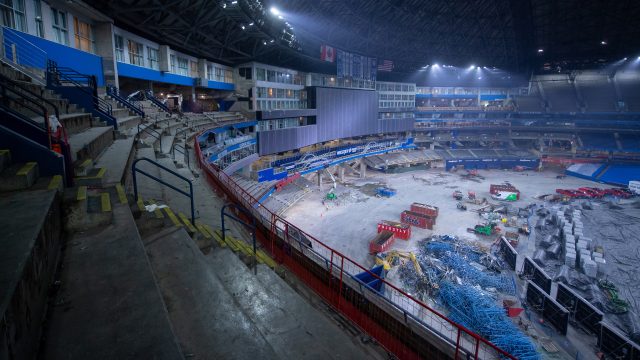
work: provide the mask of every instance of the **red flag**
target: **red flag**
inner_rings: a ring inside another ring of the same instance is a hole
[[[335,50],[333,47],[326,45],[322,45],[321,48],[321,60],[333,63],[335,60]]]

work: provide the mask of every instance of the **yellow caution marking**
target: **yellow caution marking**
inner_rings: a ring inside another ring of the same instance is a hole
[[[94,177],[95,178],[103,178],[107,170],[106,168],[100,168],[98,172]]]
[[[206,229],[209,234],[211,234],[221,247],[226,247],[226,243],[218,236],[217,237],[215,233],[213,230],[209,225],[205,224],[203,224],[203,227]]]
[[[116,190],[118,195],[119,201],[122,204],[127,204],[128,202],[123,186],[120,184],[116,184]]]
[[[164,208],[165,212],[172,222],[176,227],[181,227],[183,226],[176,216],[174,212],[168,207],[166,207]]]
[[[178,211],[178,216],[182,222],[188,230],[188,231],[192,233],[196,233],[198,231],[197,230],[193,225],[191,222],[183,213],[179,212]]]
[[[136,201],[139,210],[142,212],[146,211],[146,210],[143,199],[139,195],[137,202]]]
[[[77,192],[77,198],[76,196],[77,201],[83,201],[87,199],[87,186],[79,186]]]
[[[54,175],[50,181],[48,185],[48,190],[60,189],[62,184],[62,176],[60,175]]]
[[[16,174],[18,176],[25,176],[38,164],[35,162],[28,162],[19,169]]]
[[[207,239],[211,239],[212,237],[212,236],[202,224],[198,222],[196,222],[196,227],[201,234]]]
[[[101,203],[102,211],[105,212],[109,212],[112,210],[110,198],[109,193],[101,193]]]

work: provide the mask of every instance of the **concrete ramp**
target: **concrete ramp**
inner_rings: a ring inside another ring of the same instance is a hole
[[[216,248],[207,256],[203,255],[183,228],[170,228],[143,239],[146,249],[169,313],[169,317],[184,353],[194,359],[357,359],[371,358],[347,334],[304,300],[267,267],[260,265],[257,276],[234,254],[226,248]]]

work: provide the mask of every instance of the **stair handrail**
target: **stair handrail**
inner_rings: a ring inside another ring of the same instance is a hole
[[[146,127],[141,130],[141,123],[138,123],[137,128],[137,132],[136,136],[139,140],[141,132],[142,133],[146,133],[154,138],[159,141],[160,148],[162,148],[162,133],[154,129],[149,126]]]
[[[169,114],[171,114],[171,110],[164,104],[156,98],[150,90],[145,90],[145,97],[153,103],[158,107]]]
[[[54,152],[54,143],[60,147],[60,152],[64,159],[65,167],[66,171],[65,178],[67,184],[72,186],[73,172],[71,150],[66,129],[63,125],[61,128],[61,138],[58,140],[54,140],[51,131],[49,115],[49,111],[46,105],[51,107],[57,120],[60,121],[60,113],[58,107],[52,102],[42,96],[42,95],[32,91],[15,81],[0,73],[0,86],[2,90],[3,99],[8,99],[7,92],[10,92],[16,95],[21,99],[33,104],[29,105],[24,103],[20,104],[33,112],[38,113],[37,107],[42,111],[44,126],[22,114],[7,106],[1,105],[24,122],[39,129],[46,134],[47,144],[41,144]]]
[[[175,143],[172,146],[172,153],[171,151],[174,161],[175,159],[175,153],[176,151],[182,154],[185,159],[186,157],[187,166],[190,170],[190,158],[187,151],[185,146]]]
[[[107,94],[118,102],[126,107],[135,113],[144,118],[145,114],[140,105],[134,100],[128,100],[126,97],[122,96],[120,90],[112,84],[107,84],[106,87]]]
[[[106,101],[100,98],[97,91],[97,81],[95,75],[90,75],[82,74],[71,68],[58,66],[56,62],[52,60],[47,60],[47,81],[59,86],[63,86],[65,84],[70,84],[91,96],[97,111],[108,116],[112,126],[117,130],[117,121],[113,114],[112,106]],[[86,81],[86,85],[82,83]]]
[[[131,167],[135,201],[138,201],[137,173],[144,175],[153,180],[170,188],[179,193],[190,198],[191,214],[191,222],[194,227],[195,225],[195,211],[193,191],[193,184],[191,180],[162,165],[157,162],[146,157],[142,157],[134,161]],[[153,175],[152,175],[145,171],[137,168],[137,164],[142,161],[147,162],[183,180],[189,184],[189,193]]]

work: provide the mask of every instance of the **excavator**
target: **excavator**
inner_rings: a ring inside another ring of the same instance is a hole
[[[398,258],[403,263],[408,260],[412,262],[417,274],[420,276],[423,276],[423,272],[413,252],[403,252],[395,250],[392,250],[385,253],[380,253],[375,257],[376,265],[383,265],[386,271],[390,270],[393,265]]]

